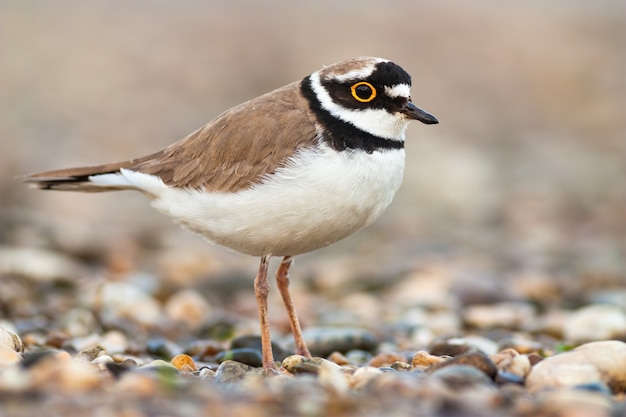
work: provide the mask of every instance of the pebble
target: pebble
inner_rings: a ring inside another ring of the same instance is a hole
[[[39,248],[25,247],[16,247],[0,246],[0,274],[23,276],[39,282],[49,282],[57,280],[71,281],[78,280],[80,276],[84,274],[84,268],[78,263],[68,256],[61,253]]]
[[[20,353],[24,353],[24,345],[21,339],[16,332],[4,327],[0,327],[0,346],[4,346],[16,352]]]
[[[242,381],[246,376],[248,374],[252,372],[254,368],[248,365],[237,362],[230,360],[221,363],[217,370],[215,374],[215,381],[219,384],[230,384]]]
[[[526,380],[526,386],[531,392],[551,387],[572,387],[589,384],[604,383],[615,393],[621,393],[626,392],[626,343],[619,341],[601,341],[584,344],[575,349],[546,358],[533,366]]]
[[[354,349],[358,349],[368,351],[373,351],[378,346],[379,342],[378,338],[372,333],[366,329],[345,327],[338,328],[332,327],[309,327],[303,331],[303,336],[308,347],[312,355],[316,356],[325,357],[336,351],[344,353]]]
[[[231,349],[245,348],[249,348],[254,349],[261,353],[262,349],[261,336],[239,336],[241,337],[234,338],[231,342]],[[281,361],[289,355],[289,353],[279,345],[272,340],[272,350],[275,361]]]
[[[374,379],[379,377],[384,372],[377,368],[371,367],[359,367],[349,378],[349,386],[354,389],[359,389],[363,387]]]
[[[262,367],[262,354],[259,350],[251,348],[236,348],[234,349],[226,350],[219,353],[214,357],[215,362],[220,363],[229,360],[235,361],[249,365],[253,367]]]
[[[565,322],[563,330],[564,338],[574,343],[580,343],[598,340],[619,339],[626,338],[626,313],[623,308],[615,305],[603,304],[594,304],[582,308],[573,313]]]
[[[175,343],[166,339],[160,338],[156,339],[151,339],[147,342],[146,347],[146,352],[168,360],[169,360],[175,356],[183,351],[182,348]]]
[[[520,355],[516,350],[508,348],[488,357],[492,360],[492,361],[498,370],[498,373],[503,373],[512,374],[522,379],[523,380],[530,371],[531,367],[530,361],[526,355]]]
[[[425,369],[430,367],[430,366],[444,362],[450,358],[432,355],[425,351],[417,351],[413,357],[411,363],[411,367],[417,369]]]
[[[441,381],[449,388],[455,390],[462,390],[479,386],[492,386],[493,382],[491,378],[479,369],[474,366],[460,364],[458,365],[448,366],[437,369],[430,374],[430,378]]]
[[[0,343],[0,367],[4,367],[10,365],[20,362],[22,359],[22,355],[11,347]]]
[[[479,370],[492,379],[494,379],[497,373],[497,369],[493,362],[487,356],[480,353],[467,353],[447,360],[439,363],[434,364],[426,370],[428,373],[432,373],[438,370],[446,367],[464,365],[471,366]]]
[[[482,305],[470,305],[465,308],[463,314],[465,323],[470,326],[481,329],[494,328],[501,327],[511,329],[517,329],[521,328],[528,322],[533,320],[535,315],[535,310],[533,306],[527,303],[515,302],[501,302],[501,303]]]
[[[106,323],[117,323],[121,321],[128,320],[139,325],[149,327],[153,327],[162,322],[162,318],[163,312],[160,303],[150,294],[139,286],[124,282],[110,281],[101,284],[95,287],[85,295],[86,301],[89,305],[99,307],[101,320]]]
[[[170,363],[177,369],[182,372],[192,372],[197,371],[197,367],[192,357],[188,355],[184,354],[178,354],[171,359]]]
[[[399,354],[390,352],[385,353],[380,353],[372,358],[367,365],[378,368],[387,367],[396,362],[406,362],[407,359],[403,356]]]
[[[116,330],[112,330],[105,333],[101,338],[99,344],[104,347],[109,354],[123,353],[127,350],[129,346],[129,342],[127,337],[120,331]]]
[[[182,289],[169,297],[164,306],[165,313],[173,321],[186,324],[191,330],[199,329],[202,325],[213,313],[212,308],[208,302],[198,291],[191,289]]]

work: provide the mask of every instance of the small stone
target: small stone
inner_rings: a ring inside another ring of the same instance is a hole
[[[367,365],[377,368],[386,367],[390,366],[393,362],[404,362],[407,360],[404,356],[394,353],[380,353],[372,358]]]
[[[390,366],[390,368],[396,371],[400,371],[405,372],[409,371],[413,368],[410,364],[400,361],[399,361],[392,363]]]
[[[291,355],[282,362],[282,367],[289,372],[293,374],[311,374],[318,375],[324,366],[328,368],[340,369],[339,365],[325,359],[316,357],[308,358],[298,355]]]
[[[437,342],[432,345],[428,348],[431,355],[440,356],[447,356],[452,357],[467,353],[471,351],[476,351],[475,349],[468,345],[464,343],[452,343],[445,341],[447,342]]]
[[[188,355],[184,354],[179,354],[174,356],[170,362],[177,369],[182,372],[192,372],[197,370],[197,368],[193,358]]]
[[[497,369],[493,362],[485,355],[478,353],[470,353],[455,357],[445,361],[432,365],[426,370],[430,374],[440,369],[450,366],[469,365],[481,371],[492,379],[496,377]]]
[[[350,360],[343,354],[335,351],[328,356],[328,360],[329,360],[339,365],[346,365],[350,364]]]
[[[626,337],[626,313],[623,308],[613,305],[607,305],[597,304],[585,307],[574,312],[564,323],[564,338],[575,343],[588,342],[598,340],[621,339]]]
[[[533,320],[535,315],[535,309],[529,304],[524,303],[502,302],[502,303],[483,305],[469,305],[464,310],[464,320],[470,326],[483,329],[501,327],[511,329],[517,329],[522,328],[524,324]]]
[[[24,345],[20,337],[13,331],[9,329],[4,327],[0,327],[0,345],[5,346],[19,353],[24,353]]]
[[[530,361],[526,355],[521,355],[513,349],[505,349],[489,357],[497,367],[498,371],[512,374],[524,379],[529,372],[531,367]]]
[[[129,346],[129,342],[127,338],[121,331],[115,330],[111,330],[104,334],[101,339],[99,344],[104,347],[106,351],[110,354],[114,354],[121,353],[125,352]]]
[[[20,362],[22,359],[22,355],[10,347],[5,345],[0,345],[0,367],[4,367],[10,365]]]
[[[147,342],[146,349],[147,353],[169,360],[179,353],[182,353],[182,349],[176,344],[168,340],[159,338],[160,339],[152,339]]]
[[[208,302],[199,292],[192,289],[183,289],[170,296],[165,304],[164,308],[167,315],[172,321],[184,323],[191,329],[199,329],[205,321],[212,313],[212,309]]]
[[[244,348],[251,348],[256,350],[261,353],[262,349],[261,336],[239,336],[241,337],[234,338],[231,342],[231,349]],[[271,345],[274,358],[277,361],[281,361],[289,355],[281,346],[272,341]]]
[[[95,345],[88,348],[84,349],[77,354],[75,359],[79,361],[91,362],[95,359],[100,355],[106,352],[106,350],[103,346],[99,345]]]
[[[471,388],[478,386],[492,386],[493,384],[492,379],[476,367],[462,364],[458,365],[448,366],[440,368],[431,373],[430,378],[441,381],[449,388],[456,390],[461,390]]]
[[[133,394],[139,397],[152,398],[159,392],[159,382],[152,376],[144,373],[136,372],[124,372],[120,377],[118,381],[114,386],[117,392],[125,394],[123,395]]]
[[[356,370],[349,378],[349,383],[350,387],[354,389],[358,389],[362,387],[373,379],[381,375],[383,375],[383,371],[377,368],[369,367],[361,367]]]
[[[425,351],[419,351],[415,353],[412,359],[411,368],[420,369],[425,369],[433,365],[438,364],[444,362],[450,358],[441,357],[432,355]]]
[[[219,384],[228,384],[238,382],[243,380],[254,368],[248,365],[233,361],[224,361],[218,368],[215,374],[215,381]]]
[[[575,349],[546,358],[533,366],[526,380],[526,385],[531,392],[550,387],[570,387],[589,384],[594,384],[600,382],[605,384],[615,393],[621,393],[626,391],[626,343],[619,341],[602,341],[584,344]]]
[[[214,359],[216,363],[221,363],[228,360],[231,360],[249,365],[253,367],[262,367],[262,354],[259,350],[251,348],[236,348],[224,351],[223,351],[216,355]]]
[[[367,330],[359,328],[312,327],[303,330],[303,336],[308,347],[312,355],[316,356],[325,357],[336,351],[344,353],[354,349],[359,349],[367,351],[373,351],[379,344],[378,338],[374,334]]]
[[[48,250],[35,248],[24,248],[0,246],[0,274],[23,276],[39,282],[49,282],[57,280],[72,281],[77,280],[83,275],[84,271],[83,267],[68,256],[60,253]]]
[[[107,365],[114,363],[114,360],[111,356],[107,355],[101,355],[92,360],[93,364],[97,365],[100,370],[106,370],[108,369]]]

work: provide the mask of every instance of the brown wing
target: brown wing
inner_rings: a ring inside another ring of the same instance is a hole
[[[299,83],[292,83],[282,88],[246,102],[227,111],[200,129],[178,142],[154,154],[125,162],[89,167],[52,171],[31,175],[25,179],[41,188],[60,189],[71,189],[83,191],[106,191],[88,183],[88,176],[116,172],[123,168],[159,176],[167,185],[179,187],[204,188],[210,191],[235,191],[247,188],[261,181],[264,176],[273,172],[300,148],[313,144],[316,139],[314,116],[309,111],[308,104],[299,91]]]

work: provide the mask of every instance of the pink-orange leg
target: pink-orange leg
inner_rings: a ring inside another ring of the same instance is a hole
[[[270,256],[263,256],[260,263],[259,270],[254,282],[255,294],[257,302],[260,324],[262,347],[262,360],[263,368],[268,371],[277,371],[276,365],[274,361],[271,343],[269,319],[268,314],[268,296],[270,287],[267,278],[268,267]]]
[[[289,269],[293,261],[290,256],[285,256],[282,261],[277,271],[276,281],[289,316],[290,323],[296,347],[296,354],[310,358],[311,356],[303,338],[301,328],[289,290]]]

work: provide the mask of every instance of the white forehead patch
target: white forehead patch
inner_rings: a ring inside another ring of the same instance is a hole
[[[380,58],[372,58],[362,62],[363,65],[359,68],[356,68],[348,72],[339,75],[331,71],[329,73],[330,76],[340,83],[352,80],[356,80],[368,78],[372,74],[376,68],[376,64],[383,62],[388,62],[387,60]]]
[[[390,97],[394,98],[396,97],[400,97],[409,98],[410,96],[410,86],[407,84],[402,83],[404,84],[397,84],[392,87],[385,86],[385,94]]]

